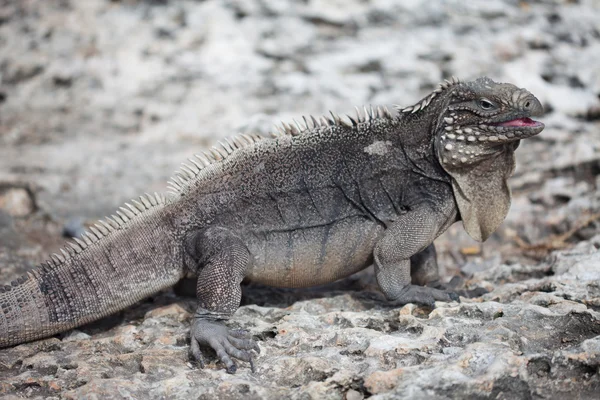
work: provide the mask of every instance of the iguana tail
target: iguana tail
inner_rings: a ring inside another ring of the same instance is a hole
[[[0,286],[0,347],[5,347],[50,336],[96,320],[121,310],[156,292],[174,285],[183,275],[182,256],[167,225],[169,220],[164,196],[157,194],[143,196],[132,205],[128,204],[117,212],[118,215],[100,222],[75,243],[69,243],[70,248],[61,250],[62,255],[54,254],[50,260],[6,286]]]

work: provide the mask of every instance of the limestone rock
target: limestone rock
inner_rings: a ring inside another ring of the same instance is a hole
[[[485,2],[372,0],[332,1],[254,0],[166,1],[37,1],[12,1],[0,6],[0,283],[11,281],[61,246],[63,233],[76,234],[82,224],[112,213],[116,206],[144,192],[164,191],[166,180],[182,161],[220,138],[242,131],[267,134],[272,124],[301,115],[351,111],[356,104],[412,104],[452,74],[466,80],[482,75],[523,86],[541,98],[549,113],[542,118],[548,127],[540,136],[520,144],[516,174],[511,180],[515,200],[505,223],[485,244],[476,246],[457,223],[437,240],[440,267],[447,277],[462,273],[467,288],[485,287],[489,294],[455,303],[437,302],[434,309],[410,305],[394,309],[377,291],[372,269],[324,287],[299,290],[276,289],[255,285],[244,287],[243,304],[229,325],[251,331],[261,348],[254,373],[241,361],[236,375],[228,375],[209,351],[205,370],[188,360],[189,324],[196,302],[169,290],[111,317],[53,338],[0,350],[0,397],[50,399],[108,398],[279,399],[463,399],[597,398],[600,391],[600,240],[598,219],[589,218],[600,212],[600,144],[595,110],[600,106],[598,7],[593,1]],[[72,218],[81,218],[79,225],[69,228]]]

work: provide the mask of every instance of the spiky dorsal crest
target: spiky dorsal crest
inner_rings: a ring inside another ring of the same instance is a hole
[[[285,135],[297,136],[304,133],[338,126],[349,127],[354,127],[361,123],[367,123],[377,118],[392,118],[392,113],[384,106],[379,106],[375,107],[371,106],[364,106],[362,112],[360,108],[356,107],[356,116],[345,115],[341,117],[330,111],[330,116],[323,116],[316,118],[312,116],[302,117],[304,123],[294,120],[293,124],[282,122],[280,126],[276,126],[276,130],[273,134],[274,137]]]
[[[60,249],[60,253],[53,253],[48,260],[40,264],[40,270],[35,269],[11,282],[11,285],[0,286],[0,292],[8,291],[26,281],[32,276],[36,276],[41,272],[49,271],[61,265],[93,244],[107,237],[144,212],[158,206],[166,205],[166,199],[164,195],[159,193],[150,194],[146,193],[137,199],[132,199],[130,203],[126,203],[116,211],[116,214],[99,221],[84,232],[81,239],[74,237],[72,242],[67,242],[67,246]]]
[[[230,138],[227,138],[212,147],[207,151],[194,155],[194,157],[188,159],[189,163],[182,163],[180,168],[168,182],[168,193],[174,196],[177,196],[185,191],[204,169],[227,158],[237,150],[251,146],[265,138],[256,134],[241,134]]]
[[[254,134],[242,134],[223,140],[209,150],[188,159],[189,163],[182,163],[180,168],[168,182],[168,193],[176,198],[186,191],[204,169],[228,158],[238,150],[251,146],[267,138]],[[297,136],[305,133],[337,126],[354,127],[361,123],[367,123],[377,118],[392,118],[392,113],[385,107],[363,107],[363,111],[356,107],[356,117],[346,116],[342,117],[330,111],[331,116],[322,116],[318,119],[313,116],[302,117],[303,122],[293,121],[292,125],[282,122],[280,126],[276,126],[276,131],[270,133],[274,139],[280,136]]]
[[[433,99],[446,90],[457,85],[461,83],[457,77],[453,77],[449,80],[446,80],[438,85],[440,86],[435,89],[432,93],[417,103],[411,106],[405,107],[398,105],[394,105],[398,112],[403,113],[415,113],[426,108],[430,104]]]

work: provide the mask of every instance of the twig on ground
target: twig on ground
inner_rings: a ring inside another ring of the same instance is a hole
[[[584,216],[577,221],[571,229],[564,233],[557,235],[551,235],[542,241],[537,243],[532,244],[528,243],[516,234],[512,238],[519,247],[522,250],[530,255],[541,258],[548,254],[550,251],[563,249],[570,246],[568,240],[574,236],[578,231],[587,226],[593,222],[600,220],[600,213]]]

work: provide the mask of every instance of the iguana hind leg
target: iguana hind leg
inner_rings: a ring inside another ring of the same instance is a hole
[[[236,358],[250,363],[252,370],[254,370],[250,349],[260,352],[260,348],[249,336],[247,332],[228,329],[223,323],[238,309],[241,299],[241,284],[250,260],[250,254],[240,238],[225,228],[213,228],[193,236],[192,241],[191,255],[198,260],[199,269],[196,292],[198,301],[198,305],[191,328],[191,354],[201,366],[205,366],[200,346],[208,346],[215,350],[219,358],[225,365],[228,373],[235,373],[237,367],[233,359]]]

